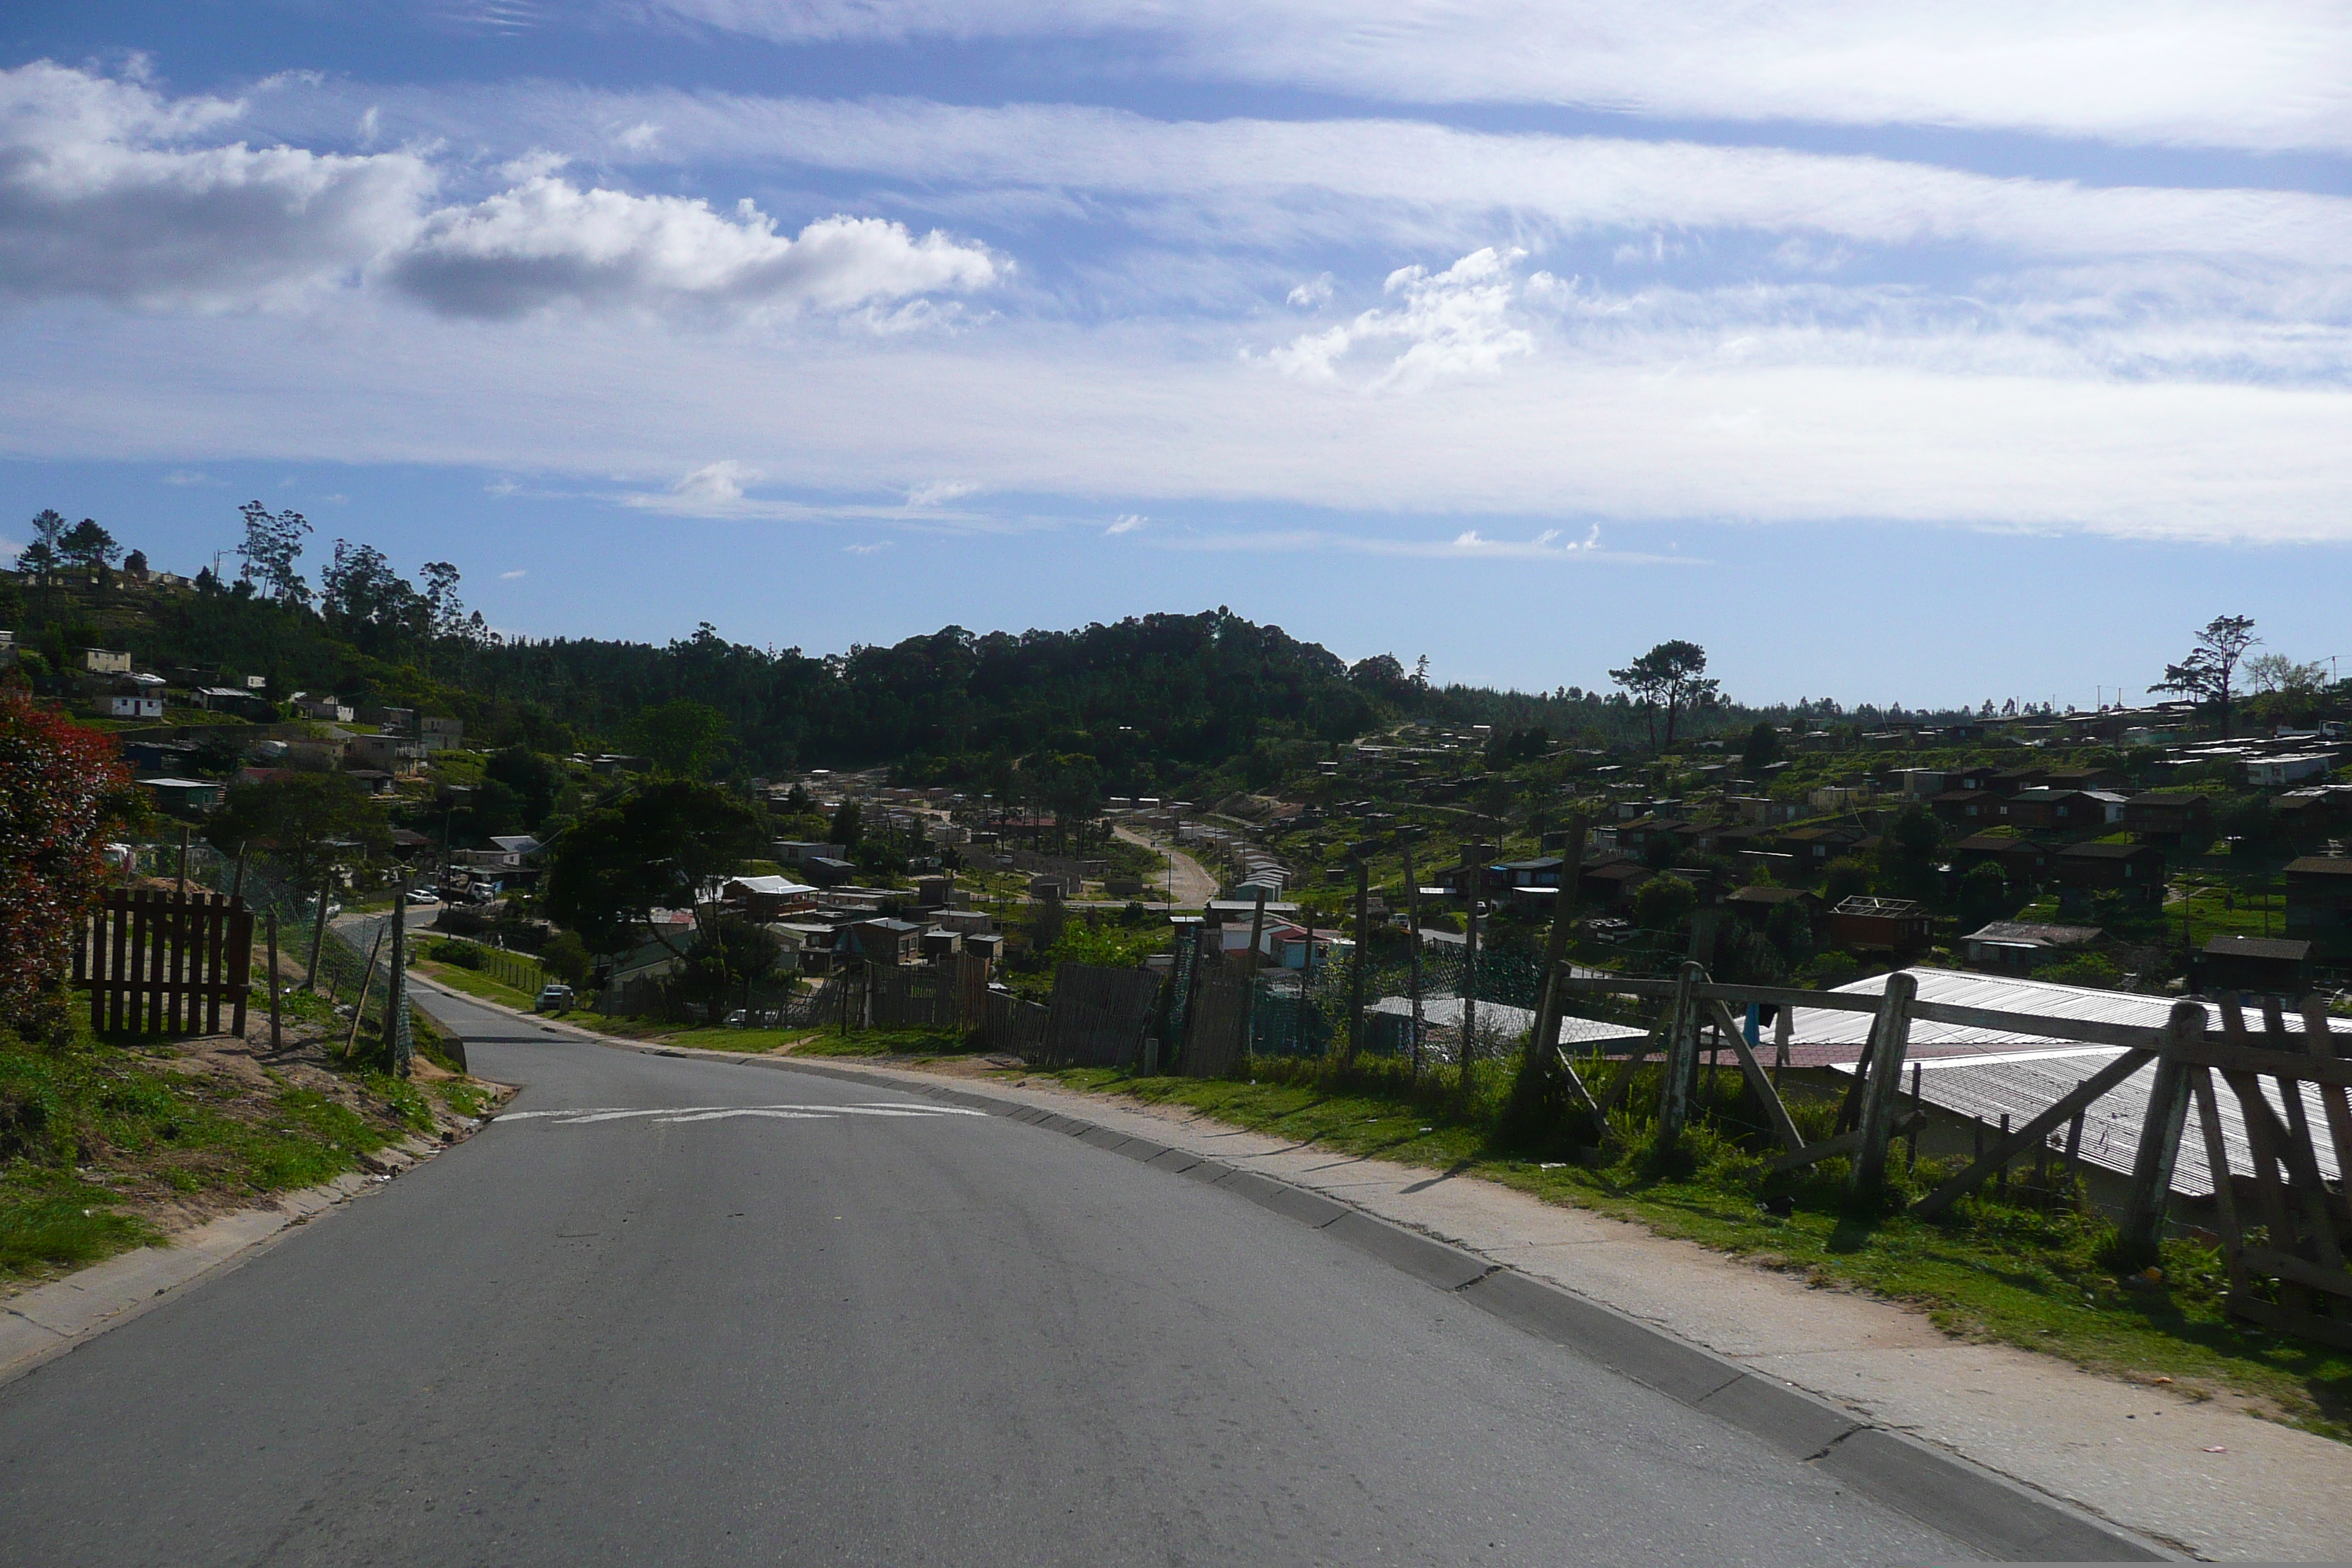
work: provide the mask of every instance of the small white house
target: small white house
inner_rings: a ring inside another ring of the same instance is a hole
[[[163,717],[164,702],[161,695],[112,695],[109,700],[110,717],[124,719],[160,719]]]
[[[2253,785],[2284,785],[2307,778],[2325,776],[2333,761],[2327,754],[2305,753],[2248,759],[2244,763],[2248,784]]]

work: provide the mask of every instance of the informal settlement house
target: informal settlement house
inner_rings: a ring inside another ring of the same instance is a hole
[[[2285,925],[2290,932],[2339,946],[2352,942],[2352,857],[2305,856],[2293,860],[2284,868],[2285,896]]]

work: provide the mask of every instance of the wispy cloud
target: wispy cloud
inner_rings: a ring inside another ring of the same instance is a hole
[[[939,480],[919,486],[908,492],[908,505],[914,508],[930,508],[976,493],[981,486],[961,481]]]
[[[2352,24],[2337,7],[2273,0],[2222,6],[2092,0],[2057,9],[2002,3],[1957,8],[1930,0],[1822,0],[1802,6],[1726,7],[1701,0],[1498,0],[1434,6],[1423,0],[1209,0],[1177,7],[1151,0],[652,0],[662,8],[718,27],[789,41],[900,42],[921,37],[1088,37],[1111,69],[1299,86],[1394,103],[1507,102],[1571,104],[1668,118],[1969,127],[2129,142],[2269,149],[2347,146],[2352,140]]]
[[[522,580],[527,576],[527,570],[520,569],[499,573],[499,580],[509,582]]]
[[[1434,276],[1419,265],[1400,268],[1387,278],[1383,292],[1403,299],[1401,309],[1366,310],[1349,323],[1296,339],[1267,356],[1284,374],[1313,382],[1338,380],[1339,363],[1365,345],[1403,345],[1370,383],[1372,388],[1418,389],[1443,376],[1496,371],[1505,360],[1532,353],[1534,338],[1508,320],[1513,289],[1510,271],[1526,252],[1488,247],[1470,254]]]
[[[1106,536],[1118,536],[1139,531],[1147,526],[1149,519],[1141,514],[1123,514],[1115,520],[1104,530]]]

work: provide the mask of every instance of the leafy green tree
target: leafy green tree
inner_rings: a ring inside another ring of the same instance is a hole
[[[726,920],[698,930],[672,985],[673,992],[681,1001],[723,1005],[737,999],[745,982],[757,984],[773,973],[782,952],[780,941],[763,928],[738,920]]]
[[[2223,736],[2231,734],[2234,681],[2239,664],[2261,640],[2253,635],[2254,620],[2243,616],[2217,616],[2198,633],[2189,654],[2180,663],[2168,665],[2164,679],[2149,687],[2150,692],[2171,692],[2213,707],[2218,716]]]
[[[1743,770],[1750,778],[1760,777],[1765,769],[1780,760],[1781,748],[1777,729],[1769,721],[1759,721],[1751,730],[1743,751]]]
[[[646,758],[658,770],[686,779],[704,778],[730,745],[733,726],[710,704],[682,698],[642,710],[623,729],[623,742],[629,750]]]
[[[826,841],[854,852],[863,839],[862,813],[857,801],[845,799],[835,810],[827,826],[828,837]]]
[[[566,931],[559,933],[544,944],[539,955],[542,966],[551,976],[566,984],[577,986],[588,977],[592,968],[592,957],[585,944],[575,931]]]
[[[76,569],[100,575],[121,557],[121,548],[110,533],[93,519],[85,518],[62,535],[57,544],[63,560]]]
[[[1611,678],[1642,706],[1650,725],[1649,735],[1653,751],[1670,751],[1674,744],[1678,721],[1685,710],[1698,710],[1712,706],[1720,700],[1720,680],[1706,678],[1706,656],[1703,647],[1678,639],[1662,642],[1624,668],[1610,671]],[[1656,728],[1656,715],[1662,707],[1665,717],[1662,744]]]
[[[554,810],[569,781],[561,761],[522,746],[509,746],[492,752],[485,766],[485,778],[511,791],[521,823],[526,829],[536,831]]]
[[[245,524],[245,538],[237,552],[245,564],[244,580],[257,584],[268,596],[282,606],[307,607],[311,600],[310,589],[294,567],[303,552],[302,540],[313,531],[303,515],[291,510],[273,513],[255,500],[239,510]]]
[[[1831,861],[1825,870],[1823,900],[1832,910],[1849,898],[1868,895],[1873,888],[1870,867],[1859,858],[1842,856]]]
[[[1679,877],[1660,875],[1643,882],[1634,895],[1633,909],[1636,924],[1646,930],[1669,931],[1678,929],[1697,905],[1697,893],[1692,884]]]
[[[655,778],[586,813],[555,845],[542,901],[549,917],[575,931],[595,952],[616,952],[647,931],[681,956],[685,949],[650,922],[653,910],[695,909],[700,888],[765,849],[764,816],[730,791],[683,777]]]
[[[2003,918],[2014,906],[2007,879],[2000,867],[1989,860],[1971,868],[1961,879],[1960,900],[1962,917],[1971,927]]]
[[[294,773],[258,783],[230,785],[223,806],[205,822],[205,837],[224,853],[260,852],[288,869],[299,888],[310,889],[332,867],[383,861],[391,852],[390,827],[377,802],[350,774],[323,773]]]
[[[1765,934],[1790,967],[1801,965],[1811,958],[1816,949],[1810,913],[1801,902],[1791,900],[1774,908],[1767,919]]]
[[[47,588],[66,563],[61,542],[68,527],[67,520],[52,509],[45,509],[30,521],[36,537],[18,555],[16,570],[34,580],[37,586]]]
[[[1910,898],[1923,897],[1931,889],[1943,836],[1943,825],[1926,805],[1916,802],[1903,807],[1883,835],[1880,854],[1882,874],[1890,885]]]

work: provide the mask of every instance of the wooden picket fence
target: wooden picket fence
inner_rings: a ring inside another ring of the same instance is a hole
[[[2155,1068],[2117,1232],[2126,1251],[2152,1258],[2163,1235],[2188,1109],[2198,1107],[2236,1315],[2281,1330],[2352,1349],[2352,1195],[2325,1179],[2304,1086],[2313,1085],[2337,1162],[2352,1154],[2352,1030],[2332,1026],[2321,998],[2304,1001],[2300,1039],[2285,1028],[2284,1004],[2266,997],[2260,1041],[2250,1032],[2235,998],[2221,1000],[2218,1037],[2204,1003],[2178,1001],[2162,1027],[2018,1013],[1918,1000],[1916,979],[1898,971],[1878,995],[1711,983],[1701,965],[1687,962],[1673,981],[1581,976],[1556,969],[1538,1016],[1535,1038],[1557,1038],[1565,998],[1579,994],[1657,998],[1672,1004],[1658,1032],[1622,1061],[1610,1085],[1596,1096],[1563,1053],[1556,1065],[1597,1141],[1628,1090],[1633,1072],[1654,1050],[1664,1058],[1657,1122],[1662,1142],[1671,1143],[1684,1130],[1703,1037],[1731,1051],[1784,1149],[1775,1171],[1850,1155],[1849,1194],[1861,1199],[1884,1188],[1889,1145],[1905,1122],[1902,1081],[1914,1020],[1997,1030],[2009,1035],[2119,1047],[2115,1059],[1989,1146],[1964,1168],[1908,1206],[1914,1216],[1931,1219],[2029,1152],[2153,1062]],[[1809,1142],[1802,1138],[1731,1009],[1755,1005],[1861,1012],[1874,1015],[1833,1135]],[[2237,1100],[2252,1150],[2253,1216],[2242,1215],[2212,1079],[2217,1073]],[[2252,1281],[2270,1281],[2280,1300],[2271,1302]]]
[[[164,1034],[221,1033],[224,1003],[230,1008],[230,1033],[244,1033],[250,979],[253,914],[241,899],[209,893],[114,889],[104,895],[98,909],[86,919],[73,951],[72,984],[89,993],[91,1026],[100,1031]]]

